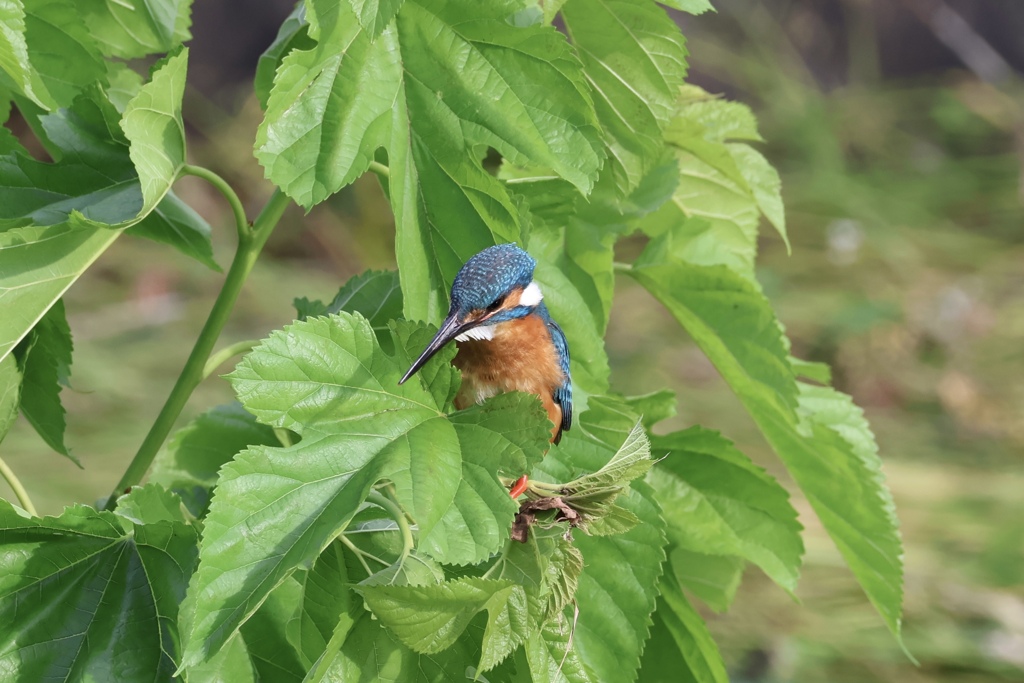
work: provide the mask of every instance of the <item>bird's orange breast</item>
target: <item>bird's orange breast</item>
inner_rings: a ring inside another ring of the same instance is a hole
[[[535,314],[523,318],[495,325],[493,339],[458,342],[458,353],[452,363],[462,371],[463,380],[455,405],[460,409],[507,391],[522,391],[539,396],[554,426],[552,433],[557,434],[561,420],[561,407],[553,400],[553,393],[565,379],[546,323]]]

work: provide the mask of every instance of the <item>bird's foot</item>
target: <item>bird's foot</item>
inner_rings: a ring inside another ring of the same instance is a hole
[[[510,496],[515,499],[525,493],[529,485],[528,476],[524,474],[511,485],[510,492]]]

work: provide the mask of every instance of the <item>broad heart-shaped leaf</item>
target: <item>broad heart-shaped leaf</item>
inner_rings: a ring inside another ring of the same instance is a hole
[[[373,485],[382,478],[393,482],[398,499],[417,523],[421,547],[447,563],[477,563],[500,548],[517,508],[497,478],[497,460],[507,454],[519,473],[542,456],[549,433],[544,412],[534,398],[501,419],[502,431],[491,429],[486,405],[451,422],[419,376],[401,386],[398,382],[406,367],[381,351],[369,322],[360,315],[344,313],[294,324],[264,340],[228,377],[246,408],[263,423],[297,432],[302,441],[288,448],[253,447],[224,467],[206,520],[200,565],[189,591],[194,610],[183,613],[183,630],[187,635],[186,664],[191,666],[222,645],[270,592],[298,567],[308,566],[356,514]],[[440,354],[425,370],[425,375],[457,372],[448,365],[453,349]]]
[[[74,0],[90,32],[106,55],[126,59],[138,58],[151,54],[168,52],[191,38],[189,31],[192,0]]]
[[[430,586],[365,586],[358,589],[368,607],[382,624],[414,651],[425,654],[435,654],[453,646],[479,612],[486,611],[488,615],[483,637],[481,661],[477,669],[485,672],[495,667],[524,641],[528,633],[526,596],[522,587],[509,581],[468,577]]]
[[[19,515],[9,504],[0,500],[0,622],[0,668],[10,680],[170,680],[179,654],[175,625],[178,609],[196,558],[196,531],[185,524],[164,522],[139,526],[116,514],[81,506],[68,508],[60,517],[28,518]]]
[[[67,386],[70,372],[72,345],[71,334],[65,316],[63,301],[59,300],[36,325],[15,351],[23,377],[21,392],[21,412],[49,446],[79,464],[77,458],[73,457],[64,444],[65,412],[60,400],[60,392],[63,386]]]
[[[628,272],[670,310],[724,377],[802,489],[873,604],[878,609],[891,631],[899,638],[902,603],[902,546],[891,496],[884,484],[874,439],[858,408],[847,397],[828,388],[799,387],[789,363],[788,350],[769,303],[745,279],[725,268],[696,266],[675,259],[663,244],[651,243],[642,258]]]
[[[609,158],[604,172],[613,174],[617,190],[624,195],[636,188],[642,179],[659,161],[663,144],[662,131],[673,116],[677,93],[686,72],[686,53],[683,37],[674,21],[655,2],[630,0],[570,0],[561,9],[566,29],[582,60],[586,77],[593,89],[595,106],[609,150]]]
[[[756,564],[781,586],[792,594],[796,589],[803,548],[796,510],[790,505],[788,493],[769,475],[753,463],[718,433],[697,426],[687,430],[653,438],[652,445],[655,454],[663,457],[648,478],[667,521],[669,539],[678,546],[695,553],[739,556]]]
[[[72,283],[104,252],[123,229],[146,219],[166,195],[184,160],[184,136],[180,121],[180,94],[184,86],[186,51],[164,63],[130,103],[123,119],[127,137],[118,130],[118,113],[102,93],[94,91],[77,99],[71,108],[43,117],[42,125],[62,153],[60,162],[47,165],[15,152],[0,158],[0,306],[5,312],[0,318],[0,358],[10,352]],[[180,229],[185,216],[200,223],[189,223],[190,230],[209,232],[197,215],[178,212],[173,223]],[[137,174],[129,155],[141,164]],[[186,253],[192,248],[175,242]]]
[[[655,683],[676,683],[680,681],[694,681],[698,683],[728,683],[729,679],[719,650],[702,618],[689,602],[672,575],[666,575],[662,580],[658,608],[655,614],[651,640],[644,654],[640,672],[640,680]]]
[[[363,28],[356,16],[368,4],[333,0],[308,1],[309,34],[318,41],[314,49],[292,51],[281,64],[257,140],[257,155],[269,178],[303,206],[310,207],[359,177],[368,167],[378,149],[384,147],[391,171],[386,184],[398,227],[397,253],[405,296],[405,314],[410,319],[439,319],[447,307],[444,297],[458,269],[470,257],[488,245],[520,239],[519,214],[503,185],[481,167],[475,148],[489,145],[517,164],[531,161],[547,167],[588,193],[602,163],[594,113],[579,66],[563,36],[551,27],[515,27],[505,21],[515,8],[512,3],[444,2],[437,0],[404,1],[394,19],[378,36]]]
[[[277,445],[278,441],[271,427],[261,424],[237,402],[216,407],[196,417],[172,435],[166,446],[157,456],[147,479],[177,493],[194,516],[203,517],[210,501],[210,492],[216,482],[219,469],[238,453],[253,445]]]

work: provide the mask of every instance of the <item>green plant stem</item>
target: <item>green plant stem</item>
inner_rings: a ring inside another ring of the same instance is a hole
[[[211,355],[204,366],[202,375],[203,379],[207,378],[223,363],[233,357],[247,352],[253,349],[260,342],[257,340],[244,340],[228,346],[218,351]]]
[[[414,547],[414,541],[410,527],[404,511],[397,503],[390,498],[376,491],[371,491],[367,497],[367,501],[376,505],[384,509],[396,522],[402,534],[403,544],[403,550],[401,554],[400,561],[407,557]]]
[[[215,187],[227,200],[232,211],[240,240],[249,233],[250,229],[241,201],[230,185],[220,176],[206,168],[186,164],[180,171],[180,175],[191,175],[205,180]]]
[[[378,175],[388,178],[390,177],[390,169],[385,165],[375,161],[370,161],[368,169]]]
[[[118,495],[141,481],[192,393],[202,380],[204,370],[214,346],[231,313],[240,291],[262,248],[290,201],[280,190],[276,190],[251,228],[239,232],[239,245],[220,292],[178,379],[152,427],[107,502],[107,509],[114,509]]]
[[[628,272],[632,270],[632,266],[629,264],[618,262],[613,262],[613,269],[615,272],[624,273]]]
[[[36,518],[39,515],[27,492],[18,478],[2,458],[0,458],[0,474],[6,481],[14,493],[23,509]]]

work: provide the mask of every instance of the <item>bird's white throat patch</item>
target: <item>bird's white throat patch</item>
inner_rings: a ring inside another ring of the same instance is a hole
[[[522,306],[532,307],[538,305],[543,299],[543,294],[538,284],[534,280],[523,290],[518,304]]]
[[[492,326],[478,326],[460,334],[455,337],[456,341],[464,342],[469,340],[490,341],[494,339],[494,330]]]

